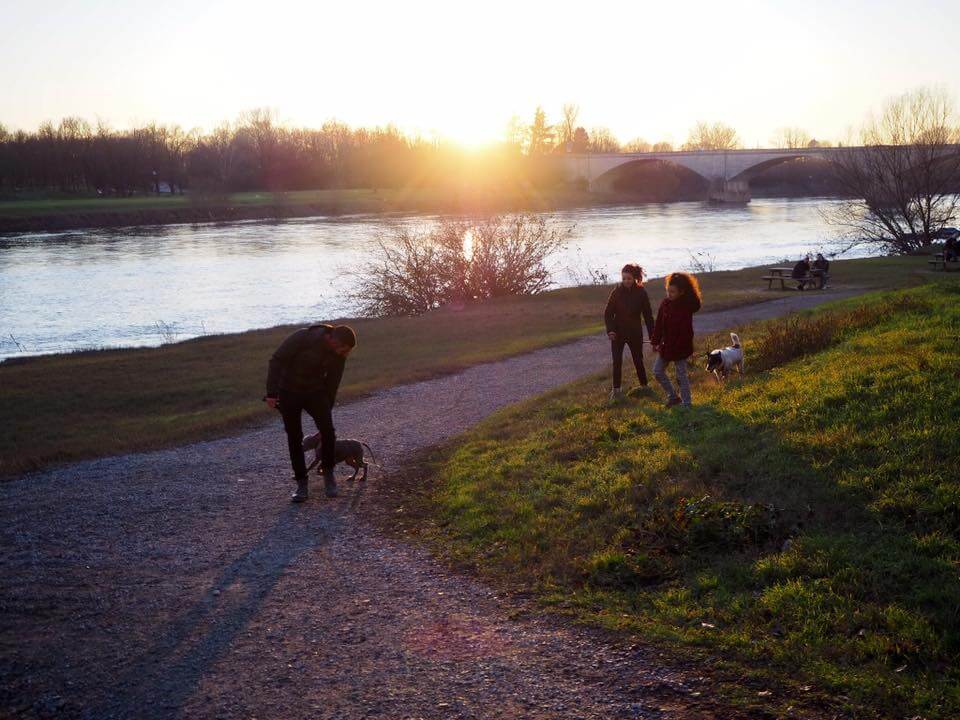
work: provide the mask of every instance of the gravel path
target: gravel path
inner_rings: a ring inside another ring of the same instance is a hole
[[[235,437],[167,450],[87,461],[0,484],[0,570],[0,716],[72,718],[621,718],[714,717],[699,697],[703,677],[667,666],[648,648],[610,645],[595,633],[541,618],[517,616],[515,606],[473,579],[445,572],[421,548],[384,536],[365,518],[364,494],[376,491],[376,470],[367,486],[345,486],[341,498],[291,506],[287,501],[289,470],[278,420],[264,428]],[[432,380],[385,390],[334,411],[340,436],[365,438],[387,465],[398,466],[413,452],[455,435],[499,408],[602,368],[609,360],[605,337],[595,336]],[[800,295],[696,318],[699,333],[718,330],[851,294],[853,290]]]

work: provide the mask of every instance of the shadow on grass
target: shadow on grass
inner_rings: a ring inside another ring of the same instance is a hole
[[[753,425],[734,415],[707,404],[696,404],[689,408],[675,408],[668,412],[647,406],[641,410],[656,424],[668,433],[675,442],[689,452],[699,479],[722,497],[772,505],[810,520],[846,525],[862,522],[866,517],[866,497],[854,488],[845,488],[822,476],[798,449],[782,438],[769,426]]]

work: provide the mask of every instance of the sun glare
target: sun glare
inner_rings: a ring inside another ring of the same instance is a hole
[[[506,118],[499,122],[490,118],[456,115],[441,115],[442,109],[438,107],[438,122],[431,134],[444,141],[466,150],[475,151],[484,149],[499,142],[503,137]]]
[[[454,127],[442,133],[442,136],[454,144],[466,150],[474,151],[483,149],[497,142],[499,139],[496,134],[488,128],[476,126],[462,126],[460,127]]]

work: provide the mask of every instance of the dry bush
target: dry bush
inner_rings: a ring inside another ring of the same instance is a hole
[[[812,315],[792,314],[766,323],[761,331],[751,343],[748,360],[753,369],[763,371],[782,365],[802,356],[818,352],[838,342],[848,333],[871,327],[899,312],[909,312],[923,309],[925,304],[909,297],[895,297],[878,302],[860,305],[851,309],[816,313]]]
[[[401,227],[378,242],[378,254],[363,272],[349,271],[355,283],[351,295],[358,311],[365,316],[415,315],[451,303],[462,303],[503,296],[536,294],[552,286],[551,273],[547,265],[548,258],[565,247],[573,228],[557,226],[539,215],[498,216],[480,220],[444,220],[431,229],[419,231]]]

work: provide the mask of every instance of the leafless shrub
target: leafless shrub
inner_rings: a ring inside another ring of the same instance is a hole
[[[585,264],[580,257],[579,249],[577,252],[577,261],[575,265],[568,265],[564,270],[574,286],[601,286],[610,284],[611,280],[609,274],[605,269],[592,267]]]
[[[155,326],[157,330],[157,334],[160,336],[162,344],[169,344],[175,342],[178,334],[174,325],[167,323],[162,320],[155,321]]]
[[[699,274],[713,272],[717,270],[717,261],[714,256],[704,251],[694,252],[688,249],[687,251],[689,259],[686,269],[695,274]]]
[[[367,316],[415,315],[446,304],[470,302],[499,296],[536,294],[552,286],[552,275],[546,263],[549,257],[564,248],[573,228],[556,226],[542,217],[532,215],[495,216],[481,220],[444,220],[432,229],[419,231],[402,228],[378,242],[378,252],[371,269],[346,271],[353,280],[351,297],[360,313]]]
[[[927,306],[920,301],[909,297],[895,297],[881,301],[860,305],[851,309],[823,312],[811,315],[793,313],[765,324],[760,332],[751,341],[748,349],[750,365],[755,370],[767,370],[784,364],[800,357],[818,352],[838,342],[846,334],[873,326],[899,312],[921,311]]]
[[[591,268],[589,267],[585,269],[586,282],[580,283],[578,284],[601,286],[610,284],[611,280],[607,271],[601,268]]]

